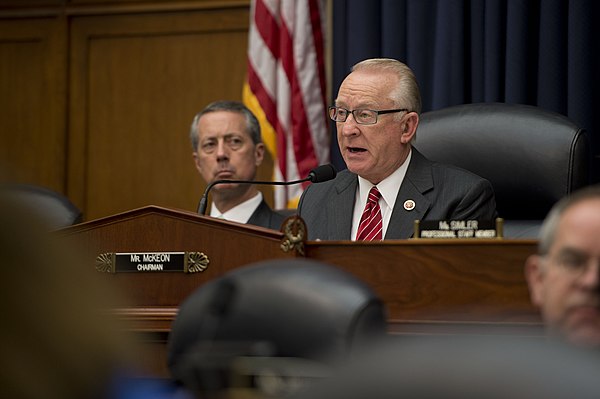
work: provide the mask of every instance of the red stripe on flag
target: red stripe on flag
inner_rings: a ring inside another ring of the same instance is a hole
[[[279,35],[280,37],[280,59],[283,69],[288,80],[291,84],[293,72],[294,72],[293,51],[293,40],[290,34],[289,29],[283,20],[281,22]]]
[[[325,111],[327,109],[326,90],[325,64],[324,55],[324,42],[320,12],[321,11],[318,4],[318,0],[309,0],[310,13],[314,45],[315,47],[317,62],[317,67],[321,89],[321,93],[324,109]],[[327,117],[325,114],[325,126],[327,126]]]
[[[273,16],[262,0],[256,0],[256,3],[254,19],[256,28],[266,45],[272,54],[274,59],[279,59],[279,51],[280,27],[278,22]]]

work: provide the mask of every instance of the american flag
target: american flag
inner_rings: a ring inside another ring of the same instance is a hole
[[[248,71],[243,90],[243,101],[259,119],[265,144],[275,163],[274,177],[275,181],[288,181],[305,178],[313,167],[329,162],[329,136],[327,130],[326,91],[323,30],[322,19],[323,11],[321,0],[252,0],[251,5],[248,50]],[[275,186],[275,208],[295,207],[303,188],[300,184],[289,186]]]

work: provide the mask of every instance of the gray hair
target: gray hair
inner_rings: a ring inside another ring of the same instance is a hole
[[[563,198],[554,205],[546,217],[541,227],[538,248],[539,255],[547,255],[554,241],[559,222],[564,213],[569,209],[581,202],[592,199],[600,199],[600,185],[592,185],[584,188],[575,192],[571,195]]]
[[[208,113],[220,111],[226,111],[238,113],[244,115],[246,122],[246,130],[255,145],[262,142],[261,135],[260,124],[255,116],[243,103],[236,101],[217,101],[209,104],[201,111],[195,115],[192,122],[189,135],[192,146],[195,152],[197,149],[199,140],[198,129],[198,122],[202,116]]]
[[[375,70],[388,71],[396,74],[398,78],[398,86],[392,90],[391,98],[395,103],[397,107],[408,109],[420,115],[422,107],[420,90],[415,76],[412,70],[405,64],[395,59],[381,58],[375,58],[362,61],[354,65],[351,70],[353,72],[361,70]]]

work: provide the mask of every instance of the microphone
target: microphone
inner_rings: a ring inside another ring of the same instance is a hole
[[[327,164],[323,165],[320,165],[312,169],[306,178],[287,182],[260,181],[242,180],[217,180],[212,182],[207,186],[198,206],[198,213],[205,216],[207,205],[208,194],[212,187],[218,184],[236,183],[249,184],[274,185],[290,185],[310,181],[313,183],[318,183],[327,181],[335,178],[337,172],[335,168],[332,164]]]

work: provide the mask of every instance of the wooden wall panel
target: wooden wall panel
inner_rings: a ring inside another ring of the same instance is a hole
[[[59,6],[64,4],[65,0],[0,0],[0,9],[4,8],[8,9],[9,7],[14,9],[19,8],[23,9],[24,8],[39,6]]]
[[[42,185],[61,192],[65,190],[66,126],[66,50],[65,22],[60,18],[34,18],[26,20],[0,20],[0,171],[12,180]]]
[[[71,69],[69,177],[69,196],[83,209],[86,219],[90,220],[150,204],[194,210],[204,187],[193,165],[188,131],[193,115],[209,102],[223,98],[240,100],[246,69],[247,32],[249,15],[247,6],[156,14],[85,16],[73,18],[71,30]],[[265,168],[260,177],[268,174]]]

